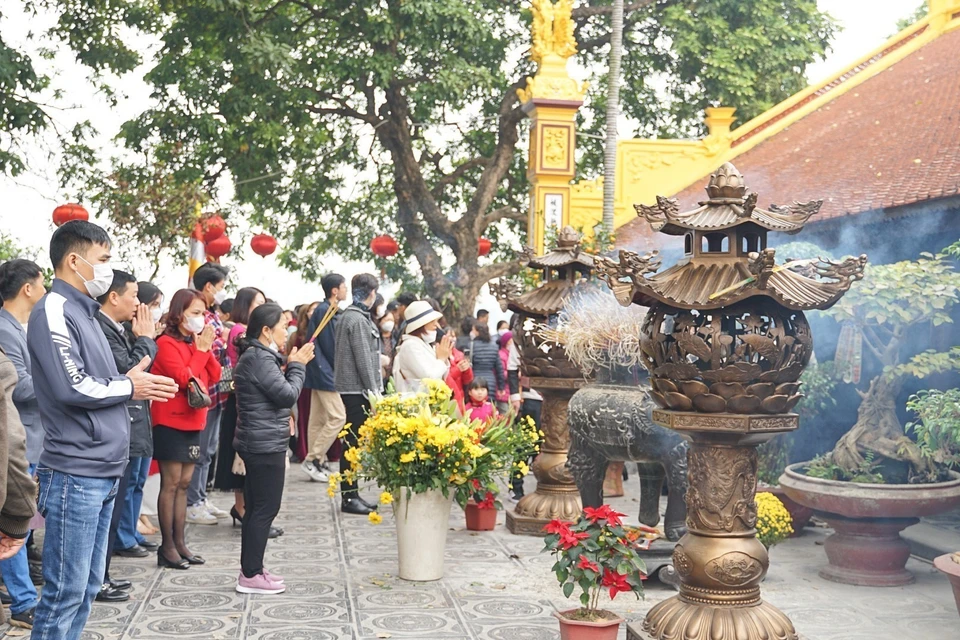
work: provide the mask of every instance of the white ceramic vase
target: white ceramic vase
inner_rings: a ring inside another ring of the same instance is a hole
[[[444,566],[444,555],[449,524],[449,518],[453,497],[453,490],[449,491],[449,496],[445,498],[440,490],[431,490],[424,493],[412,493],[408,501],[406,489],[401,488],[394,504],[394,508],[397,530],[399,561],[399,575],[401,579],[419,582],[435,581],[443,578]]]

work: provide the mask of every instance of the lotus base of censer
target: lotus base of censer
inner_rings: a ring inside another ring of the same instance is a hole
[[[537,480],[536,492],[527,495],[518,502],[514,511],[506,511],[506,526],[512,534],[542,536],[544,526],[552,520],[574,521],[581,515],[582,507],[579,491],[571,474],[567,468],[567,460],[570,447],[570,435],[568,427],[568,407],[571,396],[586,383],[583,379],[545,378],[530,378],[531,387],[537,389],[543,397],[541,420],[541,430],[545,433],[540,453],[533,464],[532,470]]]
[[[797,640],[797,633],[786,615],[762,600],[759,586],[767,571],[769,563],[767,551],[756,537],[757,508],[755,501],[757,474],[757,446],[778,434],[796,429],[799,421],[796,414],[765,415],[709,414],[658,410],[653,412],[653,420],[662,426],[681,432],[691,440],[688,456],[687,533],[674,548],[673,562],[681,582],[679,595],[653,606],[643,624],[643,631],[656,640],[714,640],[718,638],[744,640]]]

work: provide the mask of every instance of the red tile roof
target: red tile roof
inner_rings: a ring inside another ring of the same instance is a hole
[[[760,207],[821,198],[825,201],[820,212],[811,222],[960,194],[960,29],[937,39],[732,160],[742,174],[749,189],[758,193]],[[649,224],[641,218],[627,223],[618,232],[618,246],[648,244],[650,236]],[[677,195],[681,210],[692,208],[707,197],[704,189],[710,176],[703,177]]]

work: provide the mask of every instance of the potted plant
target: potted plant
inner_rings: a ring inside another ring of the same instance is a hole
[[[830,564],[820,572],[822,577],[839,582],[877,586],[895,586],[913,582],[913,576],[904,568],[910,549],[899,533],[923,516],[944,512],[960,504],[960,475],[930,453],[921,436],[919,443],[908,437],[896,414],[896,401],[905,381],[957,368],[960,363],[960,347],[944,352],[926,351],[909,358],[902,353],[905,340],[927,326],[936,326],[951,321],[950,310],[960,299],[960,274],[954,268],[953,259],[960,255],[960,241],[936,255],[924,254],[917,260],[868,267],[859,283],[827,313],[856,327],[867,350],[883,368],[860,394],[862,398],[856,423],[829,454],[814,461],[789,466],[779,481],[790,498],[817,511],[836,531],[824,544]]]
[[[791,515],[789,511],[777,496],[769,492],[760,492],[756,494],[757,516],[756,528],[757,532],[757,538],[768,550],[775,545],[785,540],[794,533]]]
[[[497,512],[503,508],[499,498],[498,478],[506,480],[508,475],[515,471],[525,475],[530,471],[526,461],[539,450],[537,442],[541,436],[532,418],[528,416],[516,421],[512,415],[505,415],[485,425],[478,424],[474,427],[480,435],[479,442],[484,450],[483,455],[475,459],[470,483],[457,490],[457,501],[464,509],[467,529],[473,531],[489,531],[494,529],[497,521]]]
[[[595,508],[587,507],[578,521],[572,524],[557,520],[550,522],[545,528],[545,550],[557,557],[553,569],[567,599],[579,588],[581,607],[554,613],[560,623],[561,640],[615,640],[623,619],[611,612],[600,608],[600,594],[607,590],[612,600],[618,593],[635,593],[638,599],[642,594],[642,583],[645,567],[635,548],[636,540],[631,540],[622,523],[623,514],[616,512],[608,504]]]

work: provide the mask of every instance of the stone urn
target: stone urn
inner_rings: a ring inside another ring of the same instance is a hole
[[[934,567],[947,576],[951,584],[958,612],[960,612],[960,552],[957,553],[941,555],[934,560]]]
[[[835,530],[824,544],[829,564],[820,571],[820,576],[827,580],[854,585],[884,587],[911,584],[915,578],[905,567],[910,552],[908,544],[899,536],[902,530],[918,522],[921,517],[939,514],[960,506],[960,474],[952,473],[952,479],[942,483],[897,485],[857,483],[813,478],[803,474],[804,463],[790,465],[780,479],[780,485],[788,497],[812,510]]]

